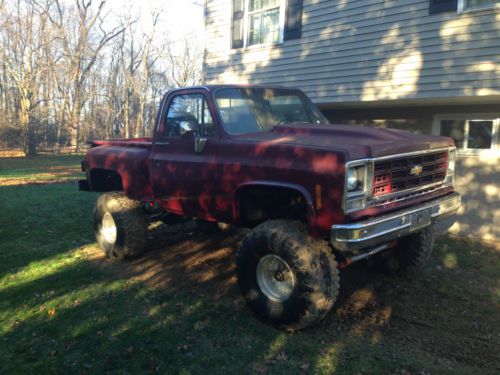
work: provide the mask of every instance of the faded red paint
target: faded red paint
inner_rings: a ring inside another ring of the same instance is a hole
[[[87,172],[95,168],[117,171],[122,178],[125,193],[132,198],[156,203],[166,211],[183,215],[232,223],[239,221],[237,197],[242,188],[253,185],[267,185],[293,188],[302,194],[307,202],[309,231],[314,236],[328,236],[331,225],[377,215],[449,192],[445,190],[381,207],[367,209],[345,216],[341,208],[343,196],[345,167],[347,161],[443,147],[452,146],[454,142],[448,138],[414,134],[392,129],[379,129],[341,125],[293,124],[276,126],[272,131],[234,136],[227,135],[223,130],[213,97],[213,90],[222,86],[210,86],[203,88],[189,88],[168,93],[163,99],[153,137],[112,141],[94,141],[86,157]],[[195,153],[193,138],[162,138],[167,109],[174,94],[197,93],[204,95],[217,128],[216,135],[208,140],[202,154]],[[321,208],[315,209],[315,185],[321,185]]]

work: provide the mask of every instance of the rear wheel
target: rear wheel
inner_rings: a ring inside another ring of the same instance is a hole
[[[99,246],[108,258],[131,258],[140,255],[146,250],[147,240],[147,223],[140,206],[140,202],[127,198],[123,193],[113,192],[100,195],[97,201],[94,211],[94,227],[96,239]]]
[[[263,223],[257,227],[244,238],[237,252],[236,269],[240,290],[250,308],[254,311],[258,318],[279,328],[289,330],[301,329],[323,318],[331,308],[337,297],[339,286],[339,276],[336,262],[326,242],[309,236],[304,225],[299,222],[283,220],[274,220]]]
[[[391,274],[407,272],[411,273],[417,271],[426,265],[431,255],[435,240],[434,228],[431,226],[420,232],[399,239],[397,245],[389,251],[381,254],[373,259],[374,265],[380,270]]]

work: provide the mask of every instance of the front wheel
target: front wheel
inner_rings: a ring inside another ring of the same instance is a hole
[[[254,311],[258,318],[279,328],[291,331],[301,329],[323,318],[331,308],[337,297],[339,286],[339,279],[336,261],[326,242],[309,236],[304,225],[299,222],[283,220],[274,220],[263,223],[257,227],[244,238],[236,255],[236,271],[240,290],[250,308]]]
[[[413,273],[423,268],[427,263],[431,255],[434,246],[435,238],[434,228],[431,226],[417,233],[399,239],[397,244],[394,248],[375,257],[373,260],[374,265],[381,271],[392,274],[401,273]]]
[[[96,203],[94,211],[94,227],[96,239],[99,246],[107,257],[112,258],[131,258],[140,255],[145,251],[147,243],[147,224],[139,202],[128,198],[123,193],[113,192],[100,195]]]

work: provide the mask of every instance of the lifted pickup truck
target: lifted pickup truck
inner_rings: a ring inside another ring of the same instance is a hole
[[[259,318],[280,328],[291,330],[301,329],[325,316],[335,302],[339,287],[339,269],[368,256],[388,270],[413,269],[422,265],[431,252],[434,240],[433,223],[457,211],[462,199],[454,190],[455,146],[450,138],[412,134],[406,131],[329,124],[323,115],[301,91],[287,88],[258,86],[216,85],[174,90],[165,95],[158,112],[153,137],[110,141],[93,141],[82,166],[87,178],[79,182],[81,190],[107,192],[98,198],[94,213],[94,226],[98,243],[107,256],[121,258],[137,256],[145,250],[149,217],[160,214],[166,221],[181,217],[252,228],[242,241],[236,255],[238,285],[247,303]]]

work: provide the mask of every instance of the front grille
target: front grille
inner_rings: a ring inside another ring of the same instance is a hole
[[[392,159],[376,161],[374,165],[374,175],[372,187],[372,196],[377,197],[389,194],[396,193],[436,183],[443,182],[446,176],[448,157],[448,151],[440,152],[404,157],[400,157]]]

